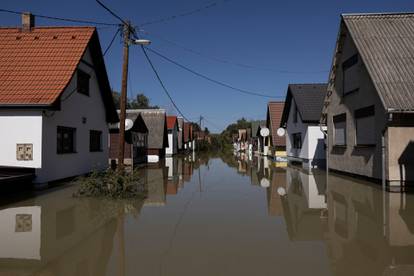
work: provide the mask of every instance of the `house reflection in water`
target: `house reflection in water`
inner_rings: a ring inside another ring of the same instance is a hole
[[[414,209],[406,204],[414,202],[413,195],[383,192],[377,187],[361,183],[356,183],[354,179],[349,179],[330,176],[327,192],[328,198],[328,205],[329,237],[328,241],[330,257],[335,275],[414,275],[414,225],[413,221]]]
[[[118,223],[117,216],[117,208],[112,205],[105,204],[101,201],[86,199],[78,200],[71,197],[73,190],[69,189],[58,190],[21,203],[21,207],[8,208],[0,210],[0,275],[89,275],[104,276],[110,259]]]
[[[327,205],[325,199],[325,184],[326,180],[320,172],[316,171],[306,171],[298,168],[290,167],[286,167],[286,190],[281,189],[277,190],[282,197],[282,201],[284,216],[289,237],[292,240],[322,240],[327,231],[326,226],[326,209]]]
[[[147,177],[147,196],[144,202],[144,206],[164,206],[166,203],[166,192],[168,181],[168,169],[169,168],[157,163],[148,165],[146,169]]]

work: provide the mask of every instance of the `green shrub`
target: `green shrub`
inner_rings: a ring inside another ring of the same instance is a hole
[[[139,173],[137,170],[130,173],[119,173],[118,171],[108,170],[104,172],[94,172],[87,176],[80,177],[75,180],[75,183],[79,185],[79,189],[74,194],[75,197],[105,197],[117,199],[138,198],[145,198],[147,188],[145,185],[144,181],[140,180]]]

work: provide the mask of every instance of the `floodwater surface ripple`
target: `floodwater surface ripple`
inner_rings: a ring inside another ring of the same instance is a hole
[[[141,174],[148,187],[147,199],[140,201],[113,201],[104,199],[72,198],[76,185],[66,185],[49,190],[25,200],[16,200],[0,207],[0,275],[36,275],[59,276],[72,275],[93,276],[116,275],[122,276],[137,275],[227,275],[414,275],[414,195],[383,192],[378,186],[317,170],[308,171],[292,166],[283,167],[259,157],[190,155],[165,159],[159,164],[140,169]]]

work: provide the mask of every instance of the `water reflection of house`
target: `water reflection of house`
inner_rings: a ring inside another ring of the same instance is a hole
[[[258,159],[257,166],[257,170],[256,174],[261,187],[262,187],[266,188],[270,186],[271,173],[271,166],[270,168],[271,163],[269,159],[265,157],[259,157]]]
[[[278,191],[281,187],[282,188],[286,189],[286,170],[279,168],[275,168],[277,169],[272,170],[271,179],[271,183],[270,187],[268,187],[266,191],[267,195],[268,210],[268,214],[271,216],[282,216],[283,212],[282,199]]]
[[[284,216],[289,236],[291,240],[322,240],[325,232],[326,232],[326,218],[324,214],[326,213],[325,190],[325,179],[323,175],[315,174],[309,174],[305,171],[290,167],[286,167],[286,192],[280,191],[282,195],[282,201]]]
[[[35,199],[21,203],[32,205],[0,210],[0,275],[40,275],[93,275],[102,276],[107,275],[105,271],[112,252],[113,241],[117,226],[117,209],[100,201],[91,199],[77,200],[72,198],[73,189],[66,189],[39,196]]]
[[[148,192],[144,204],[146,206],[164,206],[166,203],[166,191],[168,180],[168,168],[161,165],[158,166],[154,164],[147,168],[147,180],[148,178],[147,187]]]
[[[347,178],[338,177],[330,175],[327,191],[328,203],[329,238],[328,242],[330,257],[335,275],[414,275],[414,232],[412,221],[413,211],[406,203],[413,202],[414,196],[383,192],[376,187]]]
[[[168,170],[167,192],[167,194],[177,194],[178,190],[179,181],[178,164],[178,158],[166,157],[166,166]]]

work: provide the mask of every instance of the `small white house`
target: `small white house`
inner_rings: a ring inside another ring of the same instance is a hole
[[[281,125],[286,131],[286,151],[289,162],[300,162],[305,169],[325,166],[325,146],[324,134],[319,124],[322,109],[327,86],[326,84],[289,84],[285,104],[282,116]]]
[[[165,150],[167,156],[171,156],[177,154],[178,150],[178,133],[179,131],[177,117],[175,116],[167,116],[167,120],[168,138],[168,146]]]
[[[0,28],[0,108],[0,167],[33,169],[35,176],[34,183],[44,183],[88,173],[94,170],[105,170],[108,165],[108,124],[119,121],[114,105],[97,32],[94,27],[34,27],[34,18],[29,14],[24,14],[22,28]]]

